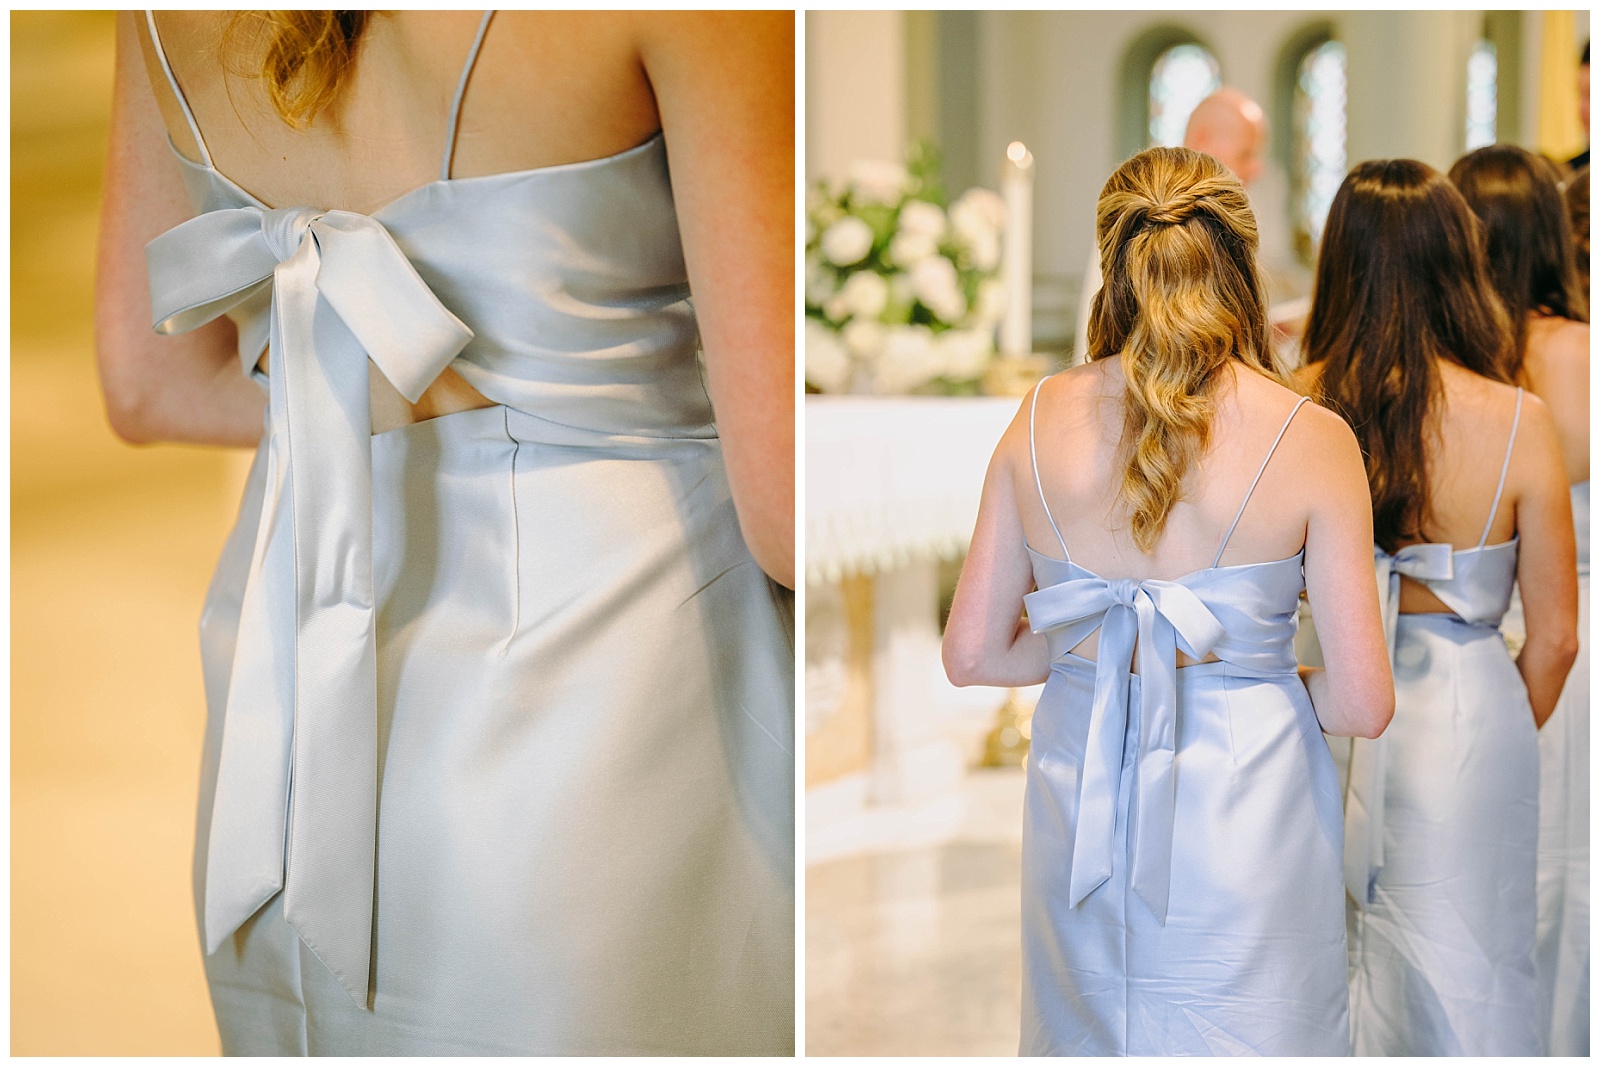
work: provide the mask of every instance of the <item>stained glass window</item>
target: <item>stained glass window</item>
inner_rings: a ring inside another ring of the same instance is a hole
[[[1294,91],[1295,151],[1294,199],[1296,242],[1305,258],[1310,259],[1324,229],[1327,213],[1347,171],[1346,136],[1346,53],[1343,45],[1331,39],[1309,50],[1300,62]]]
[[[1497,59],[1494,43],[1480,39],[1469,58],[1467,72],[1467,112],[1465,146],[1468,151],[1495,143],[1497,135],[1496,125]]]
[[[1178,147],[1182,145],[1186,125],[1191,113],[1199,102],[1221,86],[1220,65],[1214,56],[1200,44],[1184,43],[1169,48],[1158,56],[1152,68],[1149,91],[1149,126],[1150,146]]]

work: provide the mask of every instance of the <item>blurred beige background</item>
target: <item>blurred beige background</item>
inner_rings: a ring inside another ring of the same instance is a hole
[[[204,712],[196,628],[206,583],[231,521],[248,457],[215,450],[166,446],[134,448],[117,441],[106,425],[96,379],[92,344],[93,264],[111,92],[114,16],[103,12],[13,12],[11,16],[12,169],[11,528],[11,1051],[13,1055],[214,1055],[220,1052],[205,987],[190,885],[190,856]]]

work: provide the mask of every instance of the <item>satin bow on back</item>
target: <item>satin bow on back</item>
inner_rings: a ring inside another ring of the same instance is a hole
[[[374,901],[378,768],[368,358],[413,404],[474,335],[436,298],[383,226],[369,216],[341,211],[242,207],[201,214],[147,244],[155,330],[169,335],[198,327],[270,290],[270,396],[266,495],[240,617],[239,645],[262,649],[265,655],[237,658],[229,686],[207,861],[204,926],[208,954],[282,888],[286,919],[359,1004],[367,1005]],[[247,370],[257,356],[241,347]]]
[[[1386,784],[1387,739],[1385,735],[1374,739],[1352,738],[1349,778],[1345,808],[1344,869],[1345,887],[1357,904],[1371,903],[1378,874],[1384,864],[1383,834]],[[1382,617],[1391,666],[1395,658],[1400,579],[1403,575],[1420,581],[1448,581],[1454,577],[1454,548],[1448,543],[1421,543],[1406,546],[1392,555],[1375,545],[1374,558]]]
[[[1128,730],[1132,662],[1136,645],[1141,651],[1141,664],[1135,790],[1130,845],[1133,854],[1130,885],[1164,925],[1170,895],[1177,726],[1176,650],[1200,660],[1224,637],[1220,622],[1192,590],[1176,581],[1086,578],[1049,584],[1023,598],[1034,633],[1052,632],[1054,647],[1070,649],[1099,628],[1094,695],[1079,786],[1078,816],[1073,843],[1068,905],[1075,906],[1111,876],[1124,749]]]

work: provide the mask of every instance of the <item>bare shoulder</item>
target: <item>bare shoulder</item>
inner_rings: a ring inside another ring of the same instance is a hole
[[[1534,321],[1526,360],[1531,364],[1537,364],[1535,371],[1541,378],[1570,381],[1579,373],[1587,377],[1590,358],[1590,324],[1566,319],[1549,318]]]

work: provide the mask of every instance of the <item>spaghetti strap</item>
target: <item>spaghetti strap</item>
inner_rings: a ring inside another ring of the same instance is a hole
[[[1513,422],[1493,502],[1490,509],[1477,548],[1482,549],[1486,543],[1501,500],[1510,462],[1513,447],[1520,421],[1520,415],[1523,398],[1523,389],[1518,386],[1516,397]]]
[[[157,27],[153,10],[146,10],[147,27],[158,59],[183,113],[200,154],[203,165],[209,169],[215,169],[196,120],[166,55]]]
[[[458,129],[460,112],[466,90],[494,11],[485,10],[476,37],[466,58],[449,115],[447,140],[445,145],[441,167],[440,180],[450,179]]]
[[[1034,428],[1038,396],[1043,384],[1042,379],[1034,388],[1030,409],[1029,431],[1030,457],[1041,504],[1062,548],[1064,558],[1070,559],[1070,553],[1050,510],[1043,491],[1037,461]]]
[[[1301,397],[1286,419],[1263,460],[1243,499],[1233,520],[1223,537],[1210,568],[1216,568],[1235,529],[1242,516],[1255,489],[1266,468],[1293,419],[1303,405],[1308,402],[1309,397]]]

